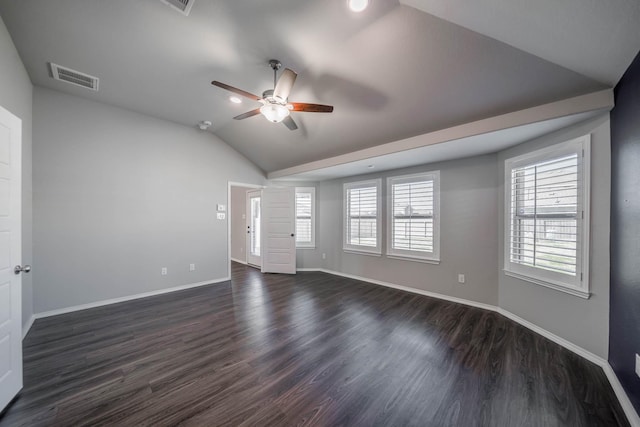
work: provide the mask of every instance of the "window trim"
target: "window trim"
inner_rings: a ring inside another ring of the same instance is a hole
[[[301,249],[316,249],[316,187],[295,187],[295,194],[302,193],[311,193],[311,242],[308,243],[304,242],[301,243],[297,241],[298,232],[297,229],[297,205],[295,206],[296,226],[296,248]],[[297,197],[295,197],[294,202],[297,203]]]
[[[408,175],[392,176],[387,178],[387,236],[386,253],[388,258],[436,264],[440,264],[440,169],[434,171],[417,173]],[[433,180],[433,240],[433,252],[428,253],[419,251],[397,249],[393,249],[393,185],[399,183],[418,182],[426,178],[428,180]]]
[[[505,160],[504,181],[505,190],[504,209],[504,237],[503,246],[504,266],[503,271],[505,275],[520,279],[586,299],[590,298],[590,269],[589,265],[590,255],[590,213],[591,149],[591,134],[584,136]],[[582,218],[578,218],[580,225],[577,235],[580,249],[576,259],[576,275],[574,280],[565,280],[569,276],[535,267],[527,266],[511,262],[510,258],[511,208],[511,173],[513,169],[527,165],[553,159],[571,153],[578,153],[580,176],[578,180],[579,191],[578,195],[579,207],[583,213]]]
[[[372,254],[380,256],[382,254],[381,245],[381,236],[382,212],[381,201],[382,179],[379,178],[370,180],[345,183],[343,185],[343,225],[342,229],[343,237],[343,251],[351,253]],[[357,245],[348,244],[348,232],[347,228],[348,222],[348,190],[368,187],[376,187],[376,247]]]

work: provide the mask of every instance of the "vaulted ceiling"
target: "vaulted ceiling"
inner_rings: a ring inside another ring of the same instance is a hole
[[[640,3],[636,0],[615,0],[597,1],[575,0],[481,0],[400,0],[405,4],[491,37],[545,59],[612,86],[616,85],[640,49]]]
[[[466,8],[468,0],[449,1],[448,9],[437,1],[405,1],[422,10],[391,0],[373,0],[369,9],[359,15],[349,11],[344,0],[273,0],[269,1],[195,0],[190,16],[184,16],[157,0],[0,0],[0,12],[34,84],[92,99],[193,127],[201,120],[213,121],[211,131],[268,172],[370,147],[429,132],[610,87],[640,47],[640,39],[633,39],[633,30],[612,28],[628,43],[618,56],[608,51],[606,41],[597,46],[600,52],[591,52],[591,68],[528,45],[509,36],[513,31],[492,31],[491,15],[506,19],[504,11],[482,14],[487,24],[480,25],[466,14],[449,13],[455,3]],[[228,93],[209,84],[215,79],[260,95],[274,83],[267,61],[274,57],[300,74],[290,100],[335,105],[333,114],[293,113],[300,129],[295,132],[257,116],[243,121],[233,121],[233,117],[260,105],[247,99],[240,106],[229,102]],[[94,92],[51,79],[48,66],[49,61],[100,77],[100,91]],[[534,17],[551,21],[540,28],[553,27],[553,9]],[[499,7],[503,0],[485,0],[488,7]],[[527,12],[524,6],[508,12],[518,16]],[[494,39],[471,30],[484,31]],[[631,0],[613,0],[627,5]]]

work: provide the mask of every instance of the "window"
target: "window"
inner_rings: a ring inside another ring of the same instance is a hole
[[[387,254],[392,257],[400,257],[439,262],[439,171],[427,173],[388,178],[387,183],[388,195],[388,229]]]
[[[514,276],[585,298],[589,297],[588,283],[589,205],[589,192],[590,136],[580,138],[509,160],[505,164],[506,191],[505,242],[505,273]]]
[[[368,181],[344,184],[344,214],[345,218],[344,227],[344,249],[349,250],[377,254],[381,254],[380,221],[380,203],[381,179]]]
[[[315,248],[315,187],[297,187],[295,191],[296,232],[296,247],[301,248]]]

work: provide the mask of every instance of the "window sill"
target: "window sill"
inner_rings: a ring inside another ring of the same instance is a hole
[[[314,250],[317,248],[314,246],[296,246],[296,249],[309,250]]]
[[[345,253],[347,253],[359,255],[364,255],[368,256],[381,257],[381,253],[373,251],[359,250],[342,248]]]
[[[417,262],[437,265],[441,263],[439,259],[434,259],[415,257],[403,255],[389,254],[385,256],[390,259],[395,259],[407,261]]]
[[[505,275],[529,282],[552,289],[572,295],[585,299],[589,299],[591,295],[589,292],[566,285],[562,285],[538,278],[511,271],[504,269],[503,271]]]

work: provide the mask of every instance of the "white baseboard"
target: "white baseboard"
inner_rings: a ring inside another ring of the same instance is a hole
[[[320,271],[339,276],[362,281],[395,289],[436,298],[465,305],[492,311],[497,311],[497,307],[492,305],[464,299],[433,292],[410,287],[377,280],[355,275],[348,274],[326,269],[308,269],[305,271]]]
[[[31,315],[26,325],[23,325],[22,336],[22,340],[24,340],[24,339],[30,330],[33,325],[33,324],[36,319],[35,315]]]
[[[247,265],[247,262],[245,261],[233,258],[230,258],[231,261],[239,263],[245,265]]]
[[[498,308],[498,313],[514,321],[536,333],[554,342],[601,367],[608,364],[607,360],[577,345],[542,328],[537,325],[522,318],[516,315],[511,312],[501,308]]]
[[[628,420],[632,427],[640,427],[640,416],[636,411],[613,369],[608,362],[606,365],[602,367],[626,415]]]
[[[602,368],[612,387],[632,427],[640,427],[640,419],[631,402],[608,361],[601,357],[518,316],[500,307],[423,290],[363,277],[320,268],[302,268],[297,271],[317,271],[396,289],[462,304],[496,312],[508,318],[538,334],[554,342],[597,365]]]
[[[34,319],[39,319],[78,311],[114,304],[138,299],[170,293],[203,286],[230,281],[229,277],[226,278],[216,279],[190,284],[183,285],[154,291],[105,300],[59,309],[34,314]]]

